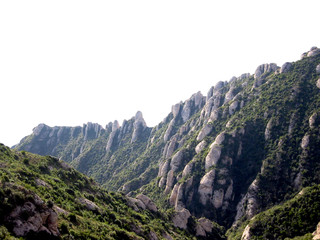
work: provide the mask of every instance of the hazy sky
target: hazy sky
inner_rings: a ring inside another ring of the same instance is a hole
[[[0,73],[1,89],[0,142],[10,146],[19,142],[21,138],[31,133],[33,128],[42,122],[50,126],[74,126],[89,122],[97,122],[104,126],[110,121],[130,119],[138,110],[142,111],[148,126],[153,126],[160,122],[171,110],[171,106],[179,101],[188,99],[193,93],[200,91],[205,95],[211,86],[220,80],[228,80],[233,76],[237,76],[247,72],[253,73],[259,64],[274,62],[281,66],[284,62],[299,60],[301,54],[314,46],[320,47],[319,14],[320,0],[295,1],[291,0],[215,1],[182,1],[168,0],[155,1],[149,0],[141,1],[131,0],[103,1],[59,0],[19,1],[0,1]]]

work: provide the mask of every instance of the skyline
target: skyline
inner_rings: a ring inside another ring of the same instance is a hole
[[[0,142],[10,146],[16,144],[25,136],[32,133],[32,129],[42,122],[50,126],[78,126],[88,122],[98,123],[104,127],[109,122],[127,120],[134,116],[137,111],[141,111],[148,126],[152,127],[159,123],[170,113],[172,105],[185,100],[200,90],[204,96],[217,81],[227,81],[234,76],[239,77],[243,72],[253,74],[258,66],[265,63],[276,63],[279,67],[285,62],[298,61],[302,53],[314,46],[320,47],[320,34],[317,30],[317,12],[320,6],[319,0],[300,3],[300,1],[264,1],[259,3],[252,1],[214,3],[207,1],[196,3],[189,1],[162,1],[161,3],[148,1],[123,2],[98,1],[88,4],[84,1],[56,1],[52,3],[37,1],[0,2],[0,32],[4,35],[0,39],[0,77],[2,84],[0,99],[2,103],[2,117],[0,123]]]

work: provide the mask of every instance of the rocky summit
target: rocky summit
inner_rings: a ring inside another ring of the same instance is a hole
[[[33,133],[23,139],[13,148],[38,154],[55,156],[81,172],[91,177],[105,189],[120,192],[129,199],[129,206],[138,211],[145,210],[155,214],[166,213],[167,220],[175,229],[179,229],[187,236],[193,236],[199,239],[318,239],[320,216],[320,150],[320,48],[313,47],[296,62],[288,62],[279,67],[273,63],[259,65],[254,74],[245,73],[228,81],[220,81],[210,88],[205,97],[199,92],[194,94],[188,99],[173,105],[170,113],[156,126],[151,128],[146,125],[141,112],[120,124],[116,121],[103,126],[91,123],[85,124],[81,127],[50,127],[42,123],[33,129]],[[173,234],[167,232],[158,233],[144,232],[144,239],[160,239]]]

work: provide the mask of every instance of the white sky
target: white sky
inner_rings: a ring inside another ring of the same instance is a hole
[[[171,110],[171,106],[179,101],[188,99],[193,93],[200,91],[205,95],[211,86],[220,80],[228,80],[233,76],[237,76],[247,72],[253,73],[259,64],[274,62],[281,66],[284,62],[298,60],[301,54],[314,46],[320,47],[319,15],[320,0],[297,1],[281,0],[187,1],[163,0],[159,1],[145,0],[89,1],[73,0],[37,1],[11,0],[0,2],[0,100],[1,104],[0,125],[0,142],[10,146],[19,142],[21,138],[31,133],[33,128],[40,123],[45,123],[51,126],[77,126],[89,121],[99,123],[104,126],[110,121],[130,119],[138,110],[142,111],[148,126],[153,126],[160,122]]]

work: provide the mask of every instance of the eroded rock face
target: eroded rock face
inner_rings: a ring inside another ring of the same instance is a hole
[[[289,72],[292,66],[292,63],[288,62],[287,62],[283,64],[280,69],[280,73],[285,73]]]
[[[201,141],[211,132],[213,127],[212,126],[209,122],[208,124],[204,124],[206,125],[202,128],[197,137],[197,141]]]
[[[213,190],[213,184],[215,177],[215,169],[212,169],[212,170],[205,174],[201,180],[200,183],[198,190],[198,191],[200,198],[200,202],[203,204],[201,205],[206,205],[209,200],[211,199]]]
[[[186,209],[182,209],[178,211],[174,214],[174,215],[172,220],[175,227],[178,227],[182,229],[187,229],[187,226],[188,220],[191,216],[190,212]]]
[[[141,112],[139,111],[138,111],[135,116],[134,126],[134,130],[132,136],[131,143],[137,141],[142,133],[143,131],[147,126],[144,120]]]
[[[312,47],[310,51],[307,53],[307,57],[312,57],[317,55],[320,54],[320,49],[316,47]]]
[[[153,212],[158,212],[157,208],[155,204],[150,198],[145,195],[141,194],[140,194],[136,196],[137,199],[142,201],[144,205],[145,205],[147,209]]]
[[[225,138],[225,133],[223,132],[218,135],[213,143],[214,144],[211,144],[209,153],[208,154],[206,157],[205,162],[205,168],[208,169],[214,165],[216,165],[220,157],[221,153],[221,145],[223,142]]]
[[[48,207],[44,203],[39,197],[35,195],[33,199],[29,199],[21,205],[17,206],[6,218],[6,220],[13,228],[13,233],[18,237],[24,237],[29,236],[29,234],[40,236],[47,237],[51,239],[59,239],[60,234],[58,228],[58,215],[53,209]]]
[[[210,233],[211,233],[213,229],[213,225],[211,221],[205,218],[200,218],[198,221],[197,225],[196,226],[196,236],[200,236],[205,237]]]
[[[275,72],[278,68],[278,66],[274,63],[270,63],[272,64],[263,64],[259,66],[258,67],[255,72],[254,76],[255,80],[252,89],[256,88],[262,85],[264,81],[264,79],[262,77],[263,75],[268,73]]]
[[[110,135],[107,143],[106,150],[107,152],[110,151],[111,147],[112,147],[113,141],[118,129],[120,128],[120,126],[117,120],[116,119],[113,123],[112,127],[112,131]]]

